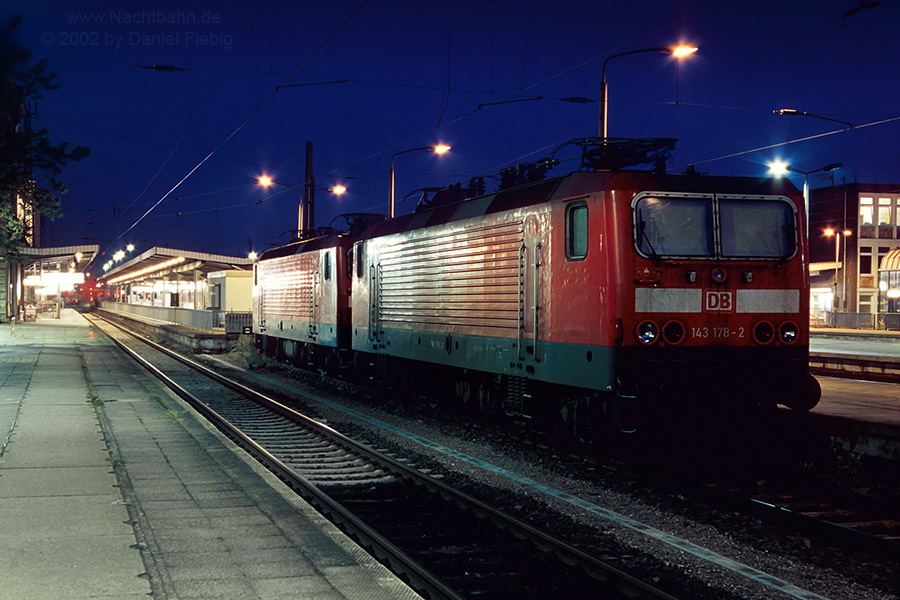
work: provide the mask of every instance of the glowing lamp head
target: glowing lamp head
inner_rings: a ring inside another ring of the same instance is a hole
[[[647,320],[639,323],[635,331],[635,335],[638,342],[645,345],[650,345],[657,341],[659,334],[658,326],[652,321]]]
[[[264,187],[268,187],[274,184],[274,181],[270,178],[272,177],[266,176],[265,175],[258,178],[258,184],[263,186]]]
[[[768,163],[769,171],[770,174],[776,177],[782,177],[786,175],[790,171],[790,167],[787,163],[780,159],[776,159]]]
[[[834,236],[836,232],[833,228],[829,227],[823,231],[823,235],[827,236],[825,237],[830,237]]]
[[[345,186],[338,184],[331,188],[330,189],[331,192],[336,195],[340,195],[346,192],[347,188]]]
[[[439,144],[431,147],[431,149],[437,154],[441,155],[446,153],[452,148],[448,145],[444,144]]]
[[[691,44],[673,44],[661,48],[661,52],[672,55],[675,58],[682,59],[698,51],[698,47]]]

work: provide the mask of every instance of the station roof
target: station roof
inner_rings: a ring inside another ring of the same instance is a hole
[[[24,267],[26,273],[55,272],[67,272],[71,269],[78,273],[82,272],[92,261],[99,251],[99,246],[95,244],[85,245],[37,248],[24,247],[20,249],[21,254],[27,258]]]
[[[107,284],[117,284],[169,276],[175,274],[185,274],[197,271],[204,275],[212,272],[226,270],[251,270],[255,260],[247,257],[237,257],[159,247],[154,247],[133,258],[115,266],[98,277],[99,282]]]

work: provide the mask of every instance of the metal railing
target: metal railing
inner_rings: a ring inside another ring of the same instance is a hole
[[[857,313],[826,311],[822,314],[824,317],[823,327],[829,327],[847,329],[868,329],[877,330],[900,331],[900,313]]]
[[[112,302],[102,302],[102,308],[107,311],[125,315],[129,315],[163,324],[173,324],[212,333],[215,321],[215,311],[209,310],[201,310],[173,307],[160,307]]]

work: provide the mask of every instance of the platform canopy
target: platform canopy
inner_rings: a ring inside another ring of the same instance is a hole
[[[26,276],[39,277],[43,274],[50,276],[54,274],[75,273],[82,273],[99,252],[99,246],[95,244],[85,245],[39,248],[21,248],[20,253],[25,259],[23,263],[23,270]]]
[[[202,276],[212,272],[227,270],[252,270],[254,259],[246,257],[237,257],[159,247],[155,247],[135,257],[120,263],[115,263],[98,278],[99,282],[109,285],[126,284],[147,279],[159,278],[174,274],[198,273]]]

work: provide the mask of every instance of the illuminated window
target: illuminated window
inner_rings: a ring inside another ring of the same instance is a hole
[[[860,225],[870,225],[874,224],[874,199],[870,197],[860,197]]]
[[[566,212],[566,255],[569,260],[580,260],[586,257],[588,250],[588,209],[586,204],[582,202],[576,204],[568,205]]]
[[[881,197],[878,201],[878,224],[881,226],[888,226],[892,225],[891,215],[892,201],[890,197]]]

